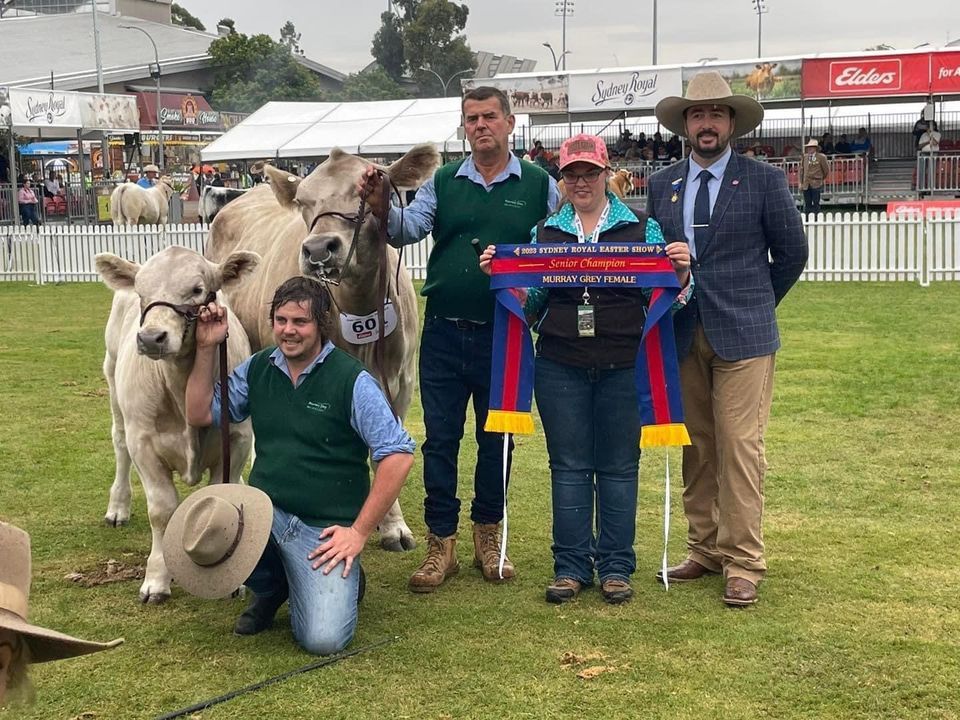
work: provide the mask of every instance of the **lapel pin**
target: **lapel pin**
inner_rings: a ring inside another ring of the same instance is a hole
[[[735,186],[739,185],[739,179],[734,179],[731,184],[733,185],[731,186]]]

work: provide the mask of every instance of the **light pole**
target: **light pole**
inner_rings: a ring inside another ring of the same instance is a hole
[[[657,20],[658,15],[657,10],[657,0],[653,0],[652,36],[652,65],[657,66],[658,37]]]
[[[571,0],[555,0],[555,16],[562,16],[562,51],[559,59],[563,70],[566,70],[565,55],[567,54],[566,45],[566,23],[567,17],[573,15],[575,3]]]
[[[158,130],[159,160],[158,164],[161,172],[163,172],[165,167],[164,141],[163,138],[163,123],[161,109],[161,100],[160,87],[161,69],[157,47],[155,42],[149,32],[142,28],[137,26],[125,25],[119,25],[120,28],[136,30],[146,35],[154,49],[156,69],[156,114]]]
[[[457,72],[450,76],[446,81],[437,73],[429,68],[421,67],[420,70],[428,72],[434,75],[440,82],[443,88],[443,96],[447,97],[448,86],[451,81],[458,76],[467,73],[473,72],[473,70],[468,68]]]
[[[765,0],[751,0],[753,6],[758,18],[758,25],[757,56],[758,58],[762,57],[762,15],[768,12],[768,8],[766,7]]]
[[[556,56],[555,52],[550,43],[545,42],[541,44],[550,50],[554,65],[555,72],[560,70],[560,63],[564,56],[573,52],[571,51],[564,50],[559,58]]]

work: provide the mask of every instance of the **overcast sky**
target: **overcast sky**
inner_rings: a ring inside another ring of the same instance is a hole
[[[886,0],[764,0],[768,12],[762,16],[762,51],[764,56],[798,55],[819,52],[854,52],[882,43],[905,50],[924,43],[938,47],[960,36],[960,16],[957,0],[926,0],[912,5]],[[343,72],[354,72],[369,63],[371,40],[388,0],[267,0],[238,2],[234,0],[180,0],[181,4],[200,19],[212,33],[219,18],[233,17],[238,31],[249,35],[264,31],[276,39],[285,20],[292,20],[302,35],[301,45],[308,57]],[[690,63],[706,57],[727,60],[756,58],[758,19],[750,0],[658,0],[658,64]],[[567,70],[652,64],[652,0],[574,0],[574,13],[566,19]],[[465,32],[472,49],[535,59],[538,71],[553,68],[549,52],[541,43],[549,42],[560,56],[562,44],[562,18],[554,16],[555,0],[467,0],[470,13]]]

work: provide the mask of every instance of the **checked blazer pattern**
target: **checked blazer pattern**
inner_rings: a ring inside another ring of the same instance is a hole
[[[722,360],[735,361],[773,353],[781,346],[774,309],[800,276],[809,254],[801,218],[783,171],[733,152],[725,171],[704,242],[697,241],[697,257],[691,264],[695,282],[693,299],[674,316],[678,355],[682,361],[689,351],[699,320],[714,351]],[[652,175],[648,184],[647,214],[660,223],[667,242],[685,239],[683,220],[683,186],[678,190],[675,202],[672,183],[680,178],[685,186],[689,161],[683,160]]]

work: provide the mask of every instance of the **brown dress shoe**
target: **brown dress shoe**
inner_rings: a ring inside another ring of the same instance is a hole
[[[687,582],[699,579],[703,577],[717,575],[718,573],[709,569],[697,562],[688,558],[678,565],[667,568],[667,577],[669,581],[678,583]],[[656,577],[658,581],[663,582],[662,571],[658,571]]]
[[[421,593],[433,592],[449,577],[457,573],[459,569],[459,564],[456,554],[456,534],[442,538],[428,532],[427,537],[427,554],[423,562],[411,577],[409,581],[409,588],[412,592]]]
[[[723,598],[724,603],[731,607],[740,607],[752,605],[756,603],[758,599],[757,592],[757,586],[750,581],[739,577],[729,577],[726,582]]]
[[[480,568],[485,580],[496,583],[507,581],[513,578],[515,574],[515,569],[509,558],[505,557],[501,576],[499,567],[500,553],[500,536],[498,523],[485,524],[475,523],[473,527],[473,536],[475,551],[474,566]]]

